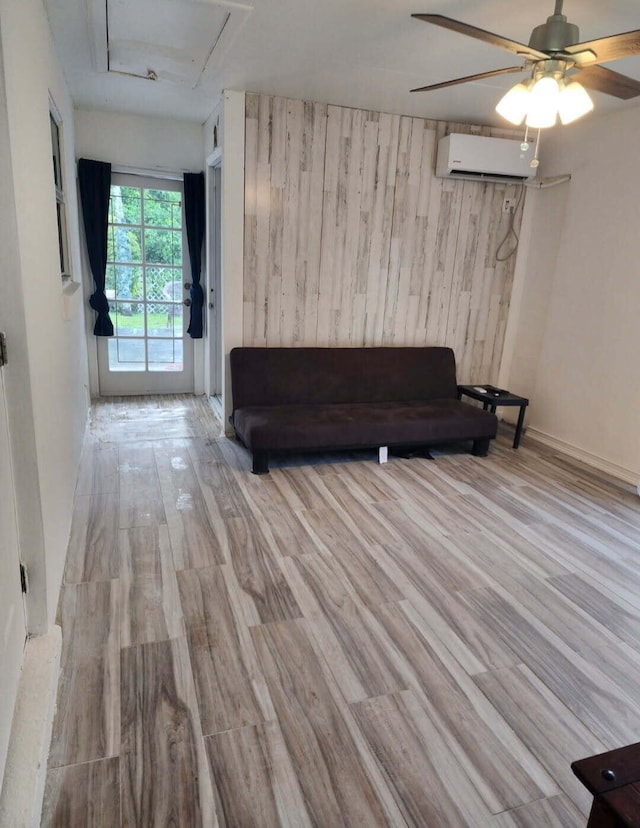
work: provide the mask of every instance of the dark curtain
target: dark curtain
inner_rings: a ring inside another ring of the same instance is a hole
[[[111,164],[87,159],[78,159],[78,177],[86,242],[89,261],[96,288],[89,300],[89,304],[97,314],[93,332],[97,336],[113,336],[114,332],[113,325],[109,315],[109,306],[105,293],[105,282],[107,251],[107,236],[111,173]]]
[[[203,338],[203,316],[204,294],[200,282],[202,259],[202,251],[205,226],[205,186],[204,173],[184,173],[184,209],[191,270],[191,285],[190,294],[191,298],[190,321],[187,331],[192,338]]]

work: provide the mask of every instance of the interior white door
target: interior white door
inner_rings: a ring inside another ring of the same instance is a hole
[[[133,175],[112,175],[109,217],[107,266],[105,291],[110,305],[110,315],[114,325],[114,337],[98,337],[99,392],[102,396],[121,395],[188,393],[194,390],[193,342],[186,332],[188,326],[189,276],[187,243],[183,215],[182,181],[149,178]]]
[[[25,610],[20,581],[18,545],[13,476],[12,470],[3,371],[0,367],[0,789],[5,766],[8,744],[26,637],[26,623]]]

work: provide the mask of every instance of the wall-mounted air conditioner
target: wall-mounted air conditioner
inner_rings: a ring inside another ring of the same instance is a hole
[[[508,139],[454,133],[441,138],[438,143],[436,167],[436,176],[473,180],[496,181],[534,181],[537,169],[529,165],[534,156],[534,142],[529,143],[527,149],[522,150],[521,141]]]

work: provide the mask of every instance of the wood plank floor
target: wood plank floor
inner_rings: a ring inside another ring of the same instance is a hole
[[[378,466],[375,452],[274,460],[269,477],[252,476],[248,453],[225,436],[205,399],[184,396],[96,401],[84,450],[58,618],[63,630],[62,668],[41,825],[45,826],[290,826],[405,826],[493,828],[585,825],[591,799],[570,772],[570,761],[640,739],[640,499],[630,488],[527,441],[515,453],[506,432],[482,459],[457,450],[436,453],[436,459],[396,459]]]

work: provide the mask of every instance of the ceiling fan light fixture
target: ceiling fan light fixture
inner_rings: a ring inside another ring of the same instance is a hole
[[[583,86],[569,79],[568,73],[579,72],[584,86],[623,100],[640,97],[640,80],[615,72],[600,64],[640,54],[640,29],[581,42],[578,27],[568,21],[562,10],[564,0],[555,0],[555,9],[544,24],[534,27],[528,45],[440,14],[412,14],[414,18],[501,48],[524,59],[524,65],[506,67],[430,84],[410,91],[431,91],[530,69],[532,79],[516,85],[505,94],[496,106],[497,113],[515,126],[521,125],[523,119],[528,127],[539,129],[552,127],[560,116],[561,124],[568,124],[593,110],[593,103]]]
[[[517,126],[521,124],[527,114],[530,103],[530,92],[533,82],[530,80],[526,82],[520,82],[515,85],[501,98],[496,107],[496,112],[511,123]]]
[[[526,125],[531,128],[542,129],[554,126],[556,122],[560,97],[560,87],[558,82],[553,76],[545,75],[535,81],[529,97],[529,105],[526,120]]]
[[[571,123],[587,114],[593,110],[594,104],[590,96],[581,84],[576,81],[566,82],[560,94],[558,106],[558,111],[560,119],[563,125]]]

